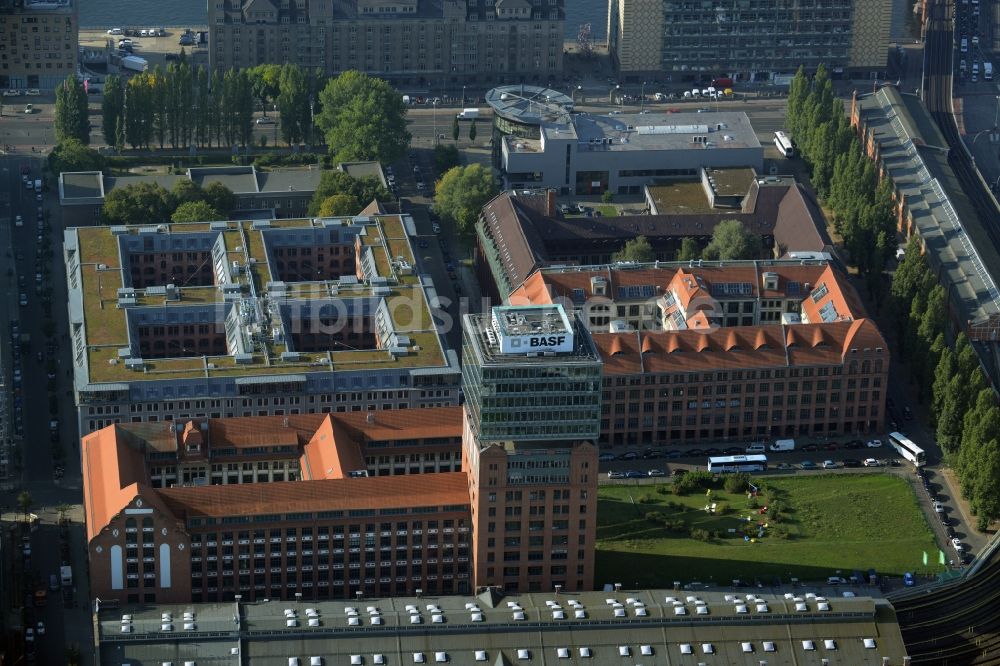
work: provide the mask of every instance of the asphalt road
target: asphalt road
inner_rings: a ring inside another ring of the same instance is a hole
[[[0,182],[9,199],[0,211],[4,251],[0,259],[0,280],[4,280],[0,298],[0,334],[9,336],[9,320],[19,319],[21,332],[31,335],[31,345],[7,360],[10,367],[21,367],[22,379],[19,386],[13,386],[12,406],[20,405],[22,412],[21,451],[22,465],[20,478],[11,480],[0,492],[0,504],[8,520],[12,519],[18,492],[26,489],[34,499],[31,511],[41,517],[41,527],[31,534],[32,558],[21,563],[24,567],[20,582],[28,592],[48,584],[50,574],[58,574],[62,559],[57,506],[71,506],[68,516],[74,521],[70,531],[74,546],[69,555],[74,571],[83,573],[81,487],[75,412],[72,399],[65,394],[70,388],[68,346],[61,336],[66,327],[66,285],[61,252],[62,227],[57,202],[50,191],[44,194],[41,205],[22,183],[20,169],[25,165],[31,169],[30,180],[40,176],[42,159],[25,156],[0,156]],[[52,597],[46,607],[29,607],[26,619],[32,624],[40,620],[46,625],[46,635],[37,641],[38,663],[63,663],[66,642],[88,644],[89,630],[85,614],[71,607],[64,610],[59,592],[49,592]],[[35,286],[53,288],[52,310],[57,332],[52,359],[57,363],[52,386],[47,376],[46,341],[43,331],[44,312]],[[53,417],[60,422],[59,437],[66,453],[65,476],[56,480],[48,424]],[[76,576],[77,600],[88,598],[84,577]],[[58,403],[58,412],[50,414],[50,385]],[[39,250],[47,240],[54,253],[48,260]],[[40,205],[46,221],[40,232],[36,218]],[[24,291],[29,304],[18,306],[18,297]],[[23,227],[14,226],[14,216],[22,215]],[[42,273],[42,283],[36,284],[36,273]],[[22,275],[25,287],[17,286]],[[41,351],[43,363],[36,359]]]

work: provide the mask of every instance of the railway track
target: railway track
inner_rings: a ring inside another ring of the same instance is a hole
[[[985,550],[975,573],[920,593],[903,593],[893,600],[902,635],[913,664],[973,665],[1000,665],[1000,549],[994,547]],[[979,225],[994,247],[1000,249],[1000,211],[978,173],[960,134],[953,114],[952,97],[952,78],[954,70],[954,34],[955,0],[932,0],[925,32],[924,101],[950,148],[948,161],[965,196],[979,220],[963,220],[963,224]]]

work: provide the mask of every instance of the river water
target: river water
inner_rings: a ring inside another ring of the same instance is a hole
[[[178,26],[203,26],[207,24],[207,0],[79,0],[79,26],[86,29],[122,27],[148,28]],[[565,38],[575,40],[581,24],[591,22],[592,38],[596,41],[602,40],[606,32],[607,0],[565,0],[567,16]]]

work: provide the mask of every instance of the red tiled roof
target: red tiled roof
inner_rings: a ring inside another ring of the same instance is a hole
[[[886,349],[885,341],[872,319],[860,319],[826,324],[768,325],[753,327],[733,327],[696,330],[645,332],[597,333],[592,336],[603,362],[605,375],[702,371],[726,368],[752,368],[841,364],[851,348]]]
[[[86,527],[88,540],[94,537],[108,524],[112,517],[120,512],[141,492],[148,482],[141,452],[130,445],[120,434],[119,427],[113,425],[83,437],[81,444],[81,456],[83,477]]]
[[[313,481],[235,484],[198,487],[177,487],[158,490],[166,506],[179,518],[202,516],[217,517],[340,510],[402,508],[418,506],[465,505],[470,502],[467,475],[462,472],[319,480]]]

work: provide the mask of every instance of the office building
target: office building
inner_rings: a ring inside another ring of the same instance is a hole
[[[466,475],[461,472],[461,418],[457,406],[426,410],[191,420],[113,424],[83,438],[81,447],[91,595],[106,602],[135,603],[213,602],[275,598],[319,599],[379,595],[463,593],[469,592],[469,500]]]
[[[213,70],[250,67],[265,63],[292,62],[310,70],[319,68],[332,77],[347,70],[358,70],[388,80],[408,90],[438,90],[446,83],[460,83],[511,78],[517,80],[543,80],[562,71],[564,28],[564,0],[351,0],[283,2],[223,0],[208,7],[210,65]]]
[[[854,666],[902,666],[909,661],[893,606],[882,598],[826,596],[805,589],[784,595],[756,590],[752,595],[703,590],[628,590],[563,595],[554,591],[504,596],[492,590],[473,596],[414,596],[394,599],[376,598],[296,604],[280,602],[101,608],[95,618],[96,665],[191,663],[299,666],[449,664],[468,666],[537,663],[574,665],[667,664],[719,666],[760,666],[764,664],[850,664]]]
[[[432,283],[418,271],[410,240],[415,230],[410,216],[377,215],[356,217],[71,228],[65,232],[64,252],[69,290],[69,324],[73,354],[74,390],[82,435],[114,423],[420,408],[458,404],[460,375],[457,353],[449,348],[430,311],[437,298]]]
[[[510,191],[502,193],[485,205],[476,224],[477,240],[476,267],[478,281],[487,296],[501,304],[539,268],[552,265],[605,265],[630,240],[641,234],[648,239],[658,261],[674,261],[684,238],[693,238],[703,247],[708,243],[717,224],[734,218],[761,238],[764,257],[826,257],[832,248],[821,210],[812,195],[790,177],[758,177],[749,169],[701,169],[699,178],[679,178],[651,183],[643,188],[651,215],[627,215],[597,218],[571,215],[558,209],[554,192]]]
[[[488,91],[486,100],[494,112],[494,164],[501,171],[506,189],[551,188],[562,194],[596,195],[608,192],[619,194],[638,194],[654,178],[698,177],[699,169],[745,167],[763,173],[763,149],[745,112],[680,113],[670,114],[656,112],[603,115],[570,113],[575,108],[571,99],[553,91],[525,86],[506,86]]]
[[[888,348],[874,321],[867,319],[857,295],[844,276],[826,261],[796,260],[541,268],[508,298],[514,305],[558,303],[578,313],[589,329],[604,366],[601,429],[602,446],[639,445],[667,447],[682,444],[730,441],[734,443],[794,436],[838,436],[878,432],[883,424],[890,359]]]
[[[517,307],[494,307],[489,315],[465,315],[463,322],[463,386],[465,397],[463,420],[463,467],[469,475],[469,498],[474,529],[472,546],[476,587],[495,586],[509,591],[590,590],[594,574],[594,545],[596,540],[597,448],[601,409],[601,362],[582,323],[558,304]]]
[[[76,0],[0,0],[0,89],[39,89],[52,90],[67,77],[75,74],[78,54],[78,27]]]
[[[638,82],[645,78],[671,82],[709,82],[718,77],[728,77],[737,82],[785,82],[801,65],[812,73],[821,63],[838,78],[882,78],[887,67],[893,4],[887,0],[796,0],[792,2],[763,1],[730,3],[695,3],[685,0],[608,0],[608,49],[615,66],[626,80]]]

